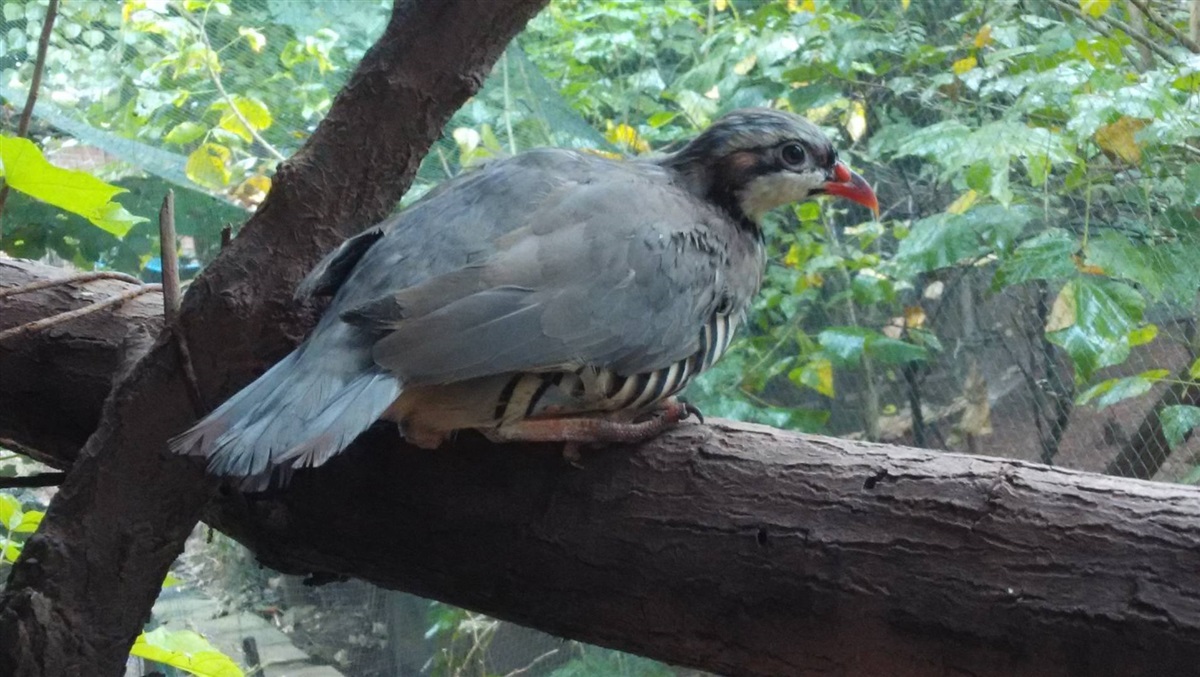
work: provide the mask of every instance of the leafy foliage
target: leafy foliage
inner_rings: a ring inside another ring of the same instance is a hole
[[[140,634],[130,651],[132,655],[183,670],[190,674],[200,677],[243,677],[244,673],[234,661],[214,647],[202,636],[190,630],[168,630],[164,628],[160,628]]]

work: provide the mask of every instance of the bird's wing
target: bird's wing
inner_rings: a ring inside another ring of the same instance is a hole
[[[343,320],[380,336],[373,349],[374,360],[408,384],[438,384],[503,373],[591,365],[630,375],[664,367],[698,350],[701,329],[721,300],[726,252],[712,242],[721,229],[734,226],[669,183],[619,172],[603,181],[565,186],[547,193],[536,205],[526,205],[525,226],[494,239],[495,252],[481,260],[394,292],[338,309]]]

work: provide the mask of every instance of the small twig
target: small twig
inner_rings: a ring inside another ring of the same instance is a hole
[[[1200,44],[1200,0],[1192,0],[1190,9],[1189,24],[1189,31],[1191,40]]]
[[[0,478],[0,489],[27,488],[35,488],[61,485],[66,476],[66,472],[45,472],[24,476]]]
[[[48,5],[39,40],[30,86],[18,125],[17,137],[25,137],[28,131],[43,75],[49,40],[57,16],[58,0],[50,0]],[[8,185],[0,178],[0,214],[1,216],[10,190]],[[0,241],[3,237],[2,221],[0,221]]]
[[[0,332],[0,342],[15,337],[39,331],[98,311],[109,307],[116,306],[143,294],[161,291],[161,285],[151,284],[138,287],[108,298],[100,302],[31,322]]]
[[[538,664],[550,657],[558,653],[562,647],[556,647],[534,658],[530,663],[523,667],[511,671],[505,674],[504,677],[517,677],[525,674]]]
[[[1120,20],[1105,14],[1104,21],[1110,25],[1122,31],[1132,39],[1146,46],[1170,64],[1177,64],[1176,59],[1169,51],[1149,38],[1134,31],[1132,27]],[[1071,14],[1077,17],[1098,33],[1111,37],[1110,33],[1101,22],[1088,15],[1076,7],[1061,0],[1048,0],[1051,4],[1060,10]]]
[[[30,83],[30,87],[18,126],[18,136],[24,137],[28,131],[43,75],[49,40],[57,16],[58,0],[50,0],[47,9],[39,39],[33,74]]]
[[[174,197],[173,190],[168,189],[159,211],[160,251],[165,325],[174,326],[177,322],[181,298],[174,214]]]
[[[178,349],[180,366],[184,373],[188,395],[195,413],[199,415],[207,411],[202,398],[185,334],[179,320],[181,297],[174,211],[174,197],[173,190],[168,190],[159,212],[160,247],[162,266],[162,285],[164,301],[164,330],[170,332]]]
[[[80,284],[100,279],[112,279],[127,282],[132,284],[141,285],[141,281],[134,277],[123,273],[108,271],[95,271],[93,272],[81,273],[53,279],[43,280],[4,289],[0,289],[0,299],[10,296],[37,291],[43,289],[66,284]]]
[[[250,677],[264,677],[261,660],[256,641],[254,637],[245,637],[242,642],[243,651]]]
[[[1156,26],[1165,31],[1191,51],[1194,53],[1200,53],[1200,43],[1193,40],[1178,29],[1169,21],[1163,17],[1145,0],[1129,0],[1131,4],[1138,8],[1148,20]]]
[[[1129,18],[1129,24],[1138,34],[1145,36],[1149,34],[1146,28],[1145,14],[1135,5],[1131,4],[1127,7]],[[1144,72],[1154,68],[1154,59],[1153,55],[1147,46],[1143,43],[1139,43],[1138,47],[1138,51],[1141,58],[1140,64],[1141,66],[1140,71]]]

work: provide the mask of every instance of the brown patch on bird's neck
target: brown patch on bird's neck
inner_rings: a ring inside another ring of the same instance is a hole
[[[719,159],[712,168],[705,197],[724,211],[736,222],[745,229],[761,236],[761,230],[757,221],[743,209],[740,194],[752,181],[770,168],[764,167],[761,155],[747,151],[738,151],[727,155]]]

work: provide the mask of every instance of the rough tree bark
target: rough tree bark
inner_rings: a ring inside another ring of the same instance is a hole
[[[342,238],[386,216],[407,187],[421,158],[450,116],[478,87],[508,42],[548,0],[398,0],[384,35],[368,52],[316,132],[295,156],[278,168],[269,198],[230,246],[191,286],[185,299],[181,327],[192,349],[201,390],[212,404],[233,391],[295,344],[307,324],[290,301],[292,287],[320,256]],[[29,541],[0,600],[0,676],[120,675],[127,650],[146,620],[160,583],[211,494],[211,485],[193,464],[163,455],[166,440],[196,419],[180,375],[177,352],[168,334],[113,388],[97,425],[52,504],[38,533]]]
[[[817,438],[718,421],[708,426],[690,425],[642,447],[591,452],[579,469],[562,461],[554,447],[498,448],[467,438],[451,449],[430,452],[404,448],[393,431],[381,426],[321,470],[299,472],[286,493],[247,496],[228,491],[207,507],[205,520],[249,545],[268,566],[325,580],[347,575],[467,606],[552,632],[714,671],[739,675],[1062,675],[1188,675],[1200,658],[1200,492],[1192,488],[1110,478],[1024,463]],[[66,326],[40,341],[40,355],[64,363],[121,345],[129,331],[113,322]],[[38,374],[0,371],[0,388],[44,393],[47,406],[64,407],[56,398],[95,402],[106,387],[103,376],[76,382],[95,391],[73,393],[32,384]],[[71,437],[42,424],[22,428],[24,445],[70,448]],[[0,289],[48,274],[43,267],[0,264]],[[14,413],[0,407],[0,430],[14,429]],[[62,310],[80,301],[78,294],[66,294]],[[150,322],[135,311],[129,325]]]

